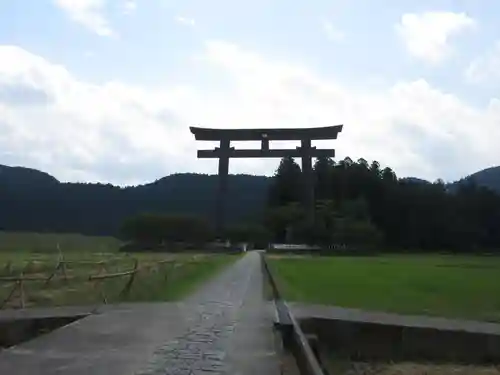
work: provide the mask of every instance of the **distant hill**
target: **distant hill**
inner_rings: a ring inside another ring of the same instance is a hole
[[[404,177],[406,178],[401,178],[400,181],[408,183],[421,184],[430,184],[430,182],[426,180],[414,177]]]
[[[218,176],[187,173],[170,175],[147,184],[131,187],[120,187],[109,184],[81,183],[62,183],[49,174],[33,169],[0,165],[0,230],[9,230],[45,232],[73,232],[100,235],[112,235],[117,233],[122,222],[126,217],[143,212],[202,215],[210,219],[214,217],[215,202],[218,180]],[[267,193],[271,178],[263,176],[237,175],[230,175],[227,196],[227,216],[229,222],[236,223],[257,218],[265,207]],[[448,186],[450,192],[460,184],[471,181],[478,185],[485,186],[500,193],[500,166],[480,171]],[[428,181],[413,177],[399,179],[402,183],[429,184]]]
[[[461,184],[471,183],[478,186],[482,186],[494,191],[500,194],[500,166],[494,167],[487,168],[472,174],[453,183],[447,184],[447,188],[448,188],[450,192],[454,192]],[[400,181],[409,183],[424,184],[430,184],[429,181],[414,177],[406,177],[400,179]]]
[[[218,177],[214,175],[188,174],[176,174],[162,178],[154,182],[133,187],[119,187],[108,184],[80,183],[63,183],[46,173],[28,168],[0,166],[0,230],[16,230],[46,232],[74,232],[103,235],[116,234],[123,219],[128,216],[143,212],[197,214],[212,218],[214,209]],[[228,221],[239,222],[258,216],[263,210],[270,178],[262,176],[233,175],[229,177],[229,187],[227,196]]]
[[[461,184],[472,183],[476,185],[485,187],[496,192],[500,194],[500,166],[496,167],[491,167],[472,174],[450,185],[452,191]]]
[[[21,188],[33,186],[53,186],[59,182],[56,178],[44,172],[34,169],[22,167],[13,167],[2,165],[0,165],[0,184],[13,186],[11,187]]]
[[[476,184],[482,186],[490,188],[490,189],[500,193],[500,167],[491,167],[475,173],[466,178],[466,180],[471,180]]]

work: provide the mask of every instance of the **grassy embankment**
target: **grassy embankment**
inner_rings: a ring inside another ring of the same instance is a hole
[[[118,252],[120,243],[117,239],[109,237],[96,237],[68,234],[10,233],[0,232],[0,276],[17,276],[24,270],[24,276],[47,279],[51,275],[62,256],[65,262],[66,278],[60,268],[48,284],[44,281],[23,281],[25,307],[102,304],[104,295],[108,303],[139,301],[165,301],[178,300],[191,292],[201,284],[238,257],[231,255],[141,253],[126,254]],[[135,264],[137,258],[139,270],[127,295],[121,294],[130,279],[130,275],[97,281],[88,281],[90,275],[117,273],[132,270]],[[14,287],[14,282],[0,282],[0,305]],[[18,290],[5,307],[19,307],[21,298]]]
[[[271,266],[277,277],[284,296],[288,300],[399,313],[464,318],[500,322],[500,257],[424,255],[389,255],[373,257],[281,257],[268,255]]]

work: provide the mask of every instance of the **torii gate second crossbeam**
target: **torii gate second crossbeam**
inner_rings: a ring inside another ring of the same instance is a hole
[[[216,205],[216,230],[221,237],[224,233],[225,227],[225,196],[227,192],[227,184],[230,158],[269,158],[300,157],[302,161],[302,171],[304,178],[304,203],[310,224],[314,221],[314,186],[312,172],[312,158],[328,156],[335,157],[335,149],[318,149],[311,145],[312,140],[336,139],[344,125],[337,125],[328,127],[285,129],[276,128],[266,129],[214,129],[194,127],[189,127],[196,140],[207,141],[220,141],[220,146],[210,150],[198,150],[197,158],[219,158],[219,166],[218,170],[219,182]],[[294,149],[269,149],[269,142],[278,140],[300,140],[302,144]],[[261,149],[236,149],[230,145],[230,141],[261,141]]]

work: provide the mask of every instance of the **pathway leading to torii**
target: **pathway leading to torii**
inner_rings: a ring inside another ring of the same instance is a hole
[[[250,252],[201,288],[198,292],[179,303],[141,304],[125,305],[85,318],[56,331],[0,353],[0,373],[25,375],[80,374],[98,374],[117,375],[136,374],[145,375],[250,374],[269,375],[280,374],[280,361],[275,349],[275,339],[272,329],[272,312],[263,297],[263,279],[259,253]]]

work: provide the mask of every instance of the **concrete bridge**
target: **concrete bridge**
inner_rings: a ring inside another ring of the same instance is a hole
[[[51,333],[0,352],[0,374],[33,375],[71,374],[78,375],[117,375],[138,374],[142,375],[243,374],[276,375],[281,373],[280,362],[273,330],[273,311],[263,298],[263,278],[259,253],[251,251],[181,303],[128,304],[110,307],[72,323]]]

